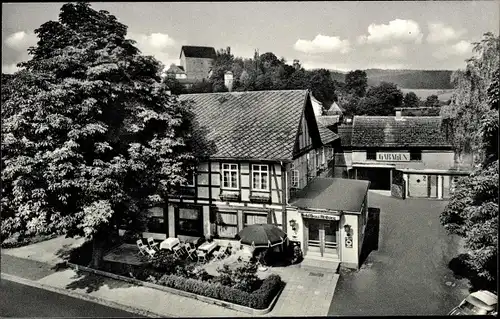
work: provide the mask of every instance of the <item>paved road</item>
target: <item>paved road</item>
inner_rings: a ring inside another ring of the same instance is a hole
[[[467,295],[466,281],[456,279],[448,268],[448,262],[456,255],[458,248],[458,239],[448,235],[439,222],[439,215],[446,205],[445,201],[421,199],[412,199],[400,200],[369,191],[369,207],[380,207],[380,228],[378,250],[372,251],[359,271],[343,274],[338,283],[329,311],[329,315],[444,315]]]
[[[0,313],[2,317],[138,317],[145,318],[138,315],[117,309],[63,295],[2,279],[0,282]]]

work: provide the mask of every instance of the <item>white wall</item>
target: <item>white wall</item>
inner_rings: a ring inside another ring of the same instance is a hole
[[[339,244],[340,250],[340,257],[342,264],[349,268],[353,268],[357,269],[359,262],[359,240],[358,236],[359,232],[358,225],[358,215],[345,213],[342,217],[339,228],[340,228],[340,240]],[[345,241],[346,235],[344,227],[348,223],[351,227],[351,231],[353,240],[353,244],[352,248],[345,248]]]

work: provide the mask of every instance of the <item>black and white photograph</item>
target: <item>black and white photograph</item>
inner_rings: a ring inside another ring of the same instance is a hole
[[[498,315],[498,141],[500,82],[500,2],[496,0],[466,0],[462,1],[356,1],[12,2],[2,2],[1,159],[0,241],[1,245],[0,315],[7,318],[228,317],[298,317]]]

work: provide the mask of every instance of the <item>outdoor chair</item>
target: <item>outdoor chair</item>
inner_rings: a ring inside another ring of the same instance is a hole
[[[197,252],[196,250],[197,260],[198,262],[202,262],[205,263],[207,261],[206,254],[205,252],[198,250]]]
[[[176,246],[172,248],[175,257],[180,258],[183,254],[183,247],[179,244],[177,245]]]
[[[221,246],[218,250],[213,253],[214,257],[215,257],[214,260],[221,260],[226,256],[228,249],[228,247],[226,246]]]
[[[191,244],[187,243],[185,247],[186,251],[188,255],[189,256],[186,258],[192,259],[190,260],[195,261],[195,257],[197,257],[196,252],[196,248],[191,246]]]
[[[157,251],[159,250],[158,245],[158,243],[154,241],[155,240],[151,237],[150,237],[147,239],[149,247],[154,250]]]
[[[145,256],[146,255],[148,255],[150,257],[154,257],[155,254],[155,250],[152,249],[143,243],[142,239],[140,239],[136,242],[139,249],[139,253]]]

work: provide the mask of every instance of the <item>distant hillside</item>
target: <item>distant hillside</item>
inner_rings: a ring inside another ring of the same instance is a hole
[[[453,87],[450,81],[452,71],[448,70],[397,70],[375,69],[368,69],[364,71],[367,73],[368,81],[368,85],[372,86],[377,85],[381,82],[389,82],[394,83],[400,87],[410,89],[452,89]],[[345,74],[334,70],[331,70],[333,80],[343,81],[342,75],[345,77]]]

